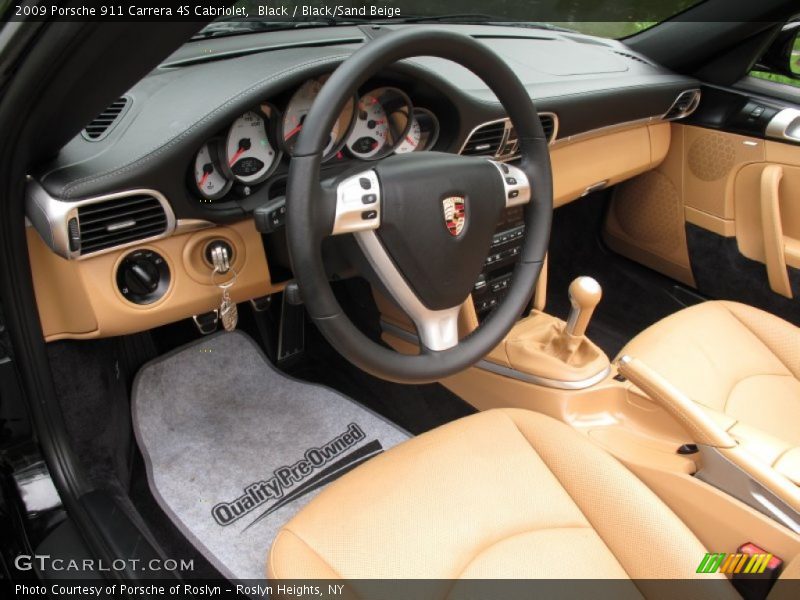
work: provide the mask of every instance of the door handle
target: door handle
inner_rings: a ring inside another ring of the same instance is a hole
[[[765,261],[769,283],[772,290],[781,295],[791,299],[793,296],[787,270],[785,251],[785,243],[780,213],[780,197],[779,193],[780,183],[783,176],[783,168],[779,165],[772,164],[765,167],[761,174],[760,191],[760,202]]]

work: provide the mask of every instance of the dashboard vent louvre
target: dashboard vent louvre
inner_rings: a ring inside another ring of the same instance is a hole
[[[78,207],[78,217],[81,254],[83,255],[140,240],[165,234],[168,228],[168,218],[160,201],[155,197],[144,194],[137,194],[85,205]]]
[[[519,146],[516,131],[508,118],[483,124],[473,130],[462,147],[460,154],[471,156],[485,156],[500,160],[508,160],[518,156]],[[557,116],[552,113],[538,113],[545,134],[549,143],[553,142],[557,133]]]
[[[667,120],[680,119],[690,115],[698,107],[701,97],[701,93],[699,89],[691,89],[680,93],[669,109],[662,117]]]
[[[630,53],[619,51],[614,51],[616,54],[637,62],[648,65],[653,66],[653,63],[639,56]]]
[[[90,122],[83,130],[83,137],[91,141],[98,141],[107,135],[110,131],[112,127],[126,110],[129,104],[129,98],[123,97],[113,103]]]
[[[555,133],[556,125],[554,116],[549,114],[540,114],[539,116],[546,137],[549,143],[553,142]]]
[[[501,121],[485,124],[480,126],[473,130],[463,147],[461,151],[461,155],[476,156],[489,156],[494,157],[500,152],[506,132],[506,122],[502,119]]]

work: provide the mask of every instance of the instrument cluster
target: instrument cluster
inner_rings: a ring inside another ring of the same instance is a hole
[[[234,188],[242,196],[249,195],[254,187],[267,180],[278,168],[284,156],[291,157],[308,112],[328,77],[324,75],[306,81],[295,90],[281,108],[269,102],[264,102],[241,115],[221,134],[206,141],[195,154],[192,172],[192,191],[205,203],[214,203],[226,198]],[[348,158],[365,161],[377,160],[393,154],[430,150],[435,145],[439,135],[439,122],[434,113],[424,107],[415,107],[407,94],[397,87],[379,85],[346,102],[331,131],[323,155],[323,161]]]

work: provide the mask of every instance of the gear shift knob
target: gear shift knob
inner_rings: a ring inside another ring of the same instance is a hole
[[[594,278],[586,276],[577,277],[570,285],[568,292],[572,308],[570,312],[566,327],[567,334],[578,337],[584,336],[591,317],[602,296],[602,289],[600,285]]]

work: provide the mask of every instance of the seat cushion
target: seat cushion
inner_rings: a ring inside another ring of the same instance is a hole
[[[635,337],[619,354],[641,359],[690,398],[710,411],[721,425],[765,462],[775,464],[789,449],[800,446],[800,361],[800,328],[761,310],[735,302],[711,301],[687,308],[662,320]]]
[[[551,418],[525,410],[505,409],[484,412],[450,423],[404,443],[375,458],[334,482],[288,523],[277,535],[268,558],[267,573],[269,578],[323,578],[370,579],[405,578],[692,578],[705,550],[688,528],[642,483],[621,464],[566,425]]]

